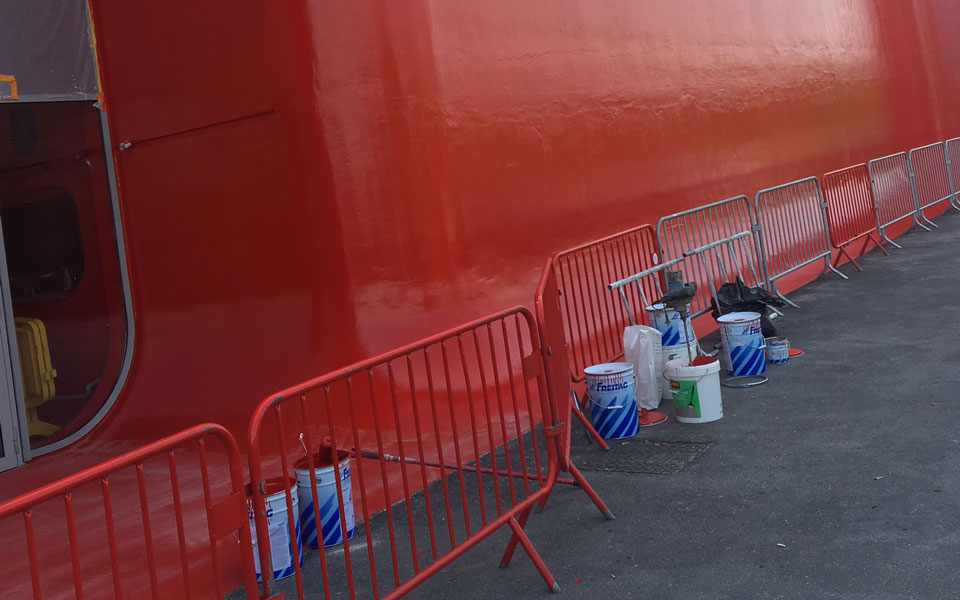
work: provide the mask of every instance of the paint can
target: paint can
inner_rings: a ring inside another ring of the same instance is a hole
[[[594,365],[584,370],[586,384],[590,403],[593,426],[600,436],[606,439],[620,439],[634,436],[639,432],[638,410],[635,397],[636,391],[636,381],[632,363],[620,362]]]
[[[764,340],[766,345],[765,352],[767,361],[773,364],[779,364],[786,363],[789,359],[790,344],[787,338],[779,337],[769,337]]]
[[[263,488],[265,500],[267,528],[269,535],[270,553],[274,579],[281,579],[294,574],[288,515],[286,501],[286,491],[290,492],[294,518],[294,529],[296,533],[295,549],[300,567],[304,566],[299,523],[298,500],[295,479],[290,478],[285,489],[282,477],[264,481]],[[252,500],[248,498],[248,516],[252,539],[256,577],[258,582],[262,581],[258,543]]]
[[[736,312],[721,316],[717,320],[720,330],[724,354],[726,361],[729,366],[728,374],[735,377],[754,376],[766,373],[766,362],[764,354],[764,339],[762,335],[760,321],[760,314],[755,312]]]
[[[325,446],[313,457],[319,515],[324,546],[333,546],[343,543],[343,534],[340,518],[340,508],[335,477],[339,477],[344,504],[344,516],[348,541],[353,537],[355,529],[355,519],[349,466],[350,460],[348,451],[338,451],[338,465],[334,467],[331,449]],[[307,457],[303,457],[294,464],[297,483],[297,493],[301,509],[300,519],[304,544],[312,548],[318,548],[318,539]]]
[[[676,359],[682,359],[685,363],[689,363],[691,357],[696,358],[699,353],[699,347],[696,340],[692,340],[685,345],[670,346],[661,348],[660,361],[658,365],[660,374],[660,388],[662,400],[672,400],[673,396],[667,379],[663,370],[664,366],[668,361]]]
[[[665,347],[680,345],[689,342],[688,335],[696,342],[694,331],[692,325],[692,320],[688,312],[686,324],[676,310],[666,307],[662,304],[655,304],[645,308],[649,325],[662,333],[661,345]]]
[[[691,366],[686,359],[677,359],[666,362],[665,372],[669,380],[673,396],[675,412],[677,420],[684,423],[705,423],[721,419],[723,415],[719,377],[720,367],[719,360],[714,357],[699,357]]]

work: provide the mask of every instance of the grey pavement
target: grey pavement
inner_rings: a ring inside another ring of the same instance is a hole
[[[891,249],[889,258],[875,251],[862,259],[863,273],[845,265],[849,282],[828,274],[789,296],[802,306],[774,323],[806,355],[770,369],[768,384],[743,390],[723,388],[724,418],[714,423],[693,425],[675,422],[641,430],[638,440],[714,442],[704,454],[677,474],[660,475],[583,471],[618,518],[606,522],[577,487],[557,486],[545,511],[533,514],[526,531],[563,589],[556,599],[633,598],[668,599],[774,598],[795,599],[960,599],[960,353],[960,215],[948,214],[935,220],[942,226],[933,232],[915,231],[898,238],[904,250]],[[507,532],[500,530],[411,593],[408,598],[552,598],[528,559],[519,550],[510,568],[497,568]],[[577,428],[574,433],[575,463],[599,452]],[[629,452],[630,446],[615,445],[611,452]],[[305,578],[318,579],[317,571],[307,568]]]

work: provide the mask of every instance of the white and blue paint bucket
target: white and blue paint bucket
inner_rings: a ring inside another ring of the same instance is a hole
[[[728,375],[736,377],[761,375],[766,372],[765,346],[760,323],[760,314],[755,312],[736,312],[721,316],[717,320],[720,330],[725,361],[728,366]]]
[[[779,337],[769,337],[764,340],[766,345],[765,352],[767,361],[773,364],[779,364],[786,363],[789,359],[790,344],[787,338]]]
[[[638,410],[636,402],[636,379],[632,364],[623,362],[593,365],[584,370],[586,385],[591,404],[591,415],[594,427],[598,434],[605,439],[618,439],[631,437],[637,434],[639,430]]]
[[[280,579],[294,575],[289,524],[286,501],[286,491],[290,492],[294,518],[294,528],[296,532],[295,549],[300,567],[304,566],[299,523],[298,499],[296,491],[296,481],[291,477],[285,490],[282,477],[265,481],[264,488],[267,526],[269,534],[270,553],[274,579]],[[248,499],[248,515],[252,538],[256,578],[258,582],[262,581],[259,551],[252,502]]]
[[[666,307],[662,304],[655,304],[645,308],[649,325],[662,333],[661,346],[666,347],[683,345],[692,341],[696,341],[691,318],[688,314],[685,324],[680,314],[676,310]]]
[[[691,357],[696,358],[699,354],[699,345],[695,339],[685,344],[675,346],[661,347],[661,352],[659,364],[659,372],[661,376],[659,379],[661,398],[663,400],[673,400],[673,394],[669,384],[669,380],[663,372],[664,365],[670,360],[679,359],[689,362]]]
[[[340,544],[344,541],[340,518],[340,508],[335,477],[339,477],[344,504],[343,510],[348,541],[353,537],[355,529],[355,520],[350,477],[349,454],[344,451],[339,451],[337,467],[333,465],[330,449],[326,447],[314,456],[314,471],[323,545],[332,546]],[[318,539],[313,500],[310,484],[310,475],[307,458],[303,457],[294,466],[297,482],[297,493],[301,509],[300,516],[304,544],[313,548],[318,548]]]

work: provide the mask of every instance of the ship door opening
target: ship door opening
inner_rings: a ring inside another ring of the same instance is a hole
[[[66,445],[84,433],[106,412],[119,386],[129,350],[129,308],[122,266],[107,127],[98,100],[99,89],[89,14],[85,0],[46,2],[11,0],[0,5],[0,54],[5,60],[0,68],[0,347],[0,470],[15,467],[34,455]]]

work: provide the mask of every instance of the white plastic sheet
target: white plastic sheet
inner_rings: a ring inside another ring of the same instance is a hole
[[[86,0],[0,0],[0,74],[15,78],[19,93],[19,102],[59,100],[95,99],[98,91],[97,76]],[[11,97],[9,84],[5,82],[0,85],[0,99]]]
[[[662,373],[661,354],[661,334],[658,330],[645,326],[629,326],[624,329],[623,339],[625,356],[625,361],[633,364],[636,377],[636,400],[638,405],[649,410],[655,409],[659,406],[661,398]]]

